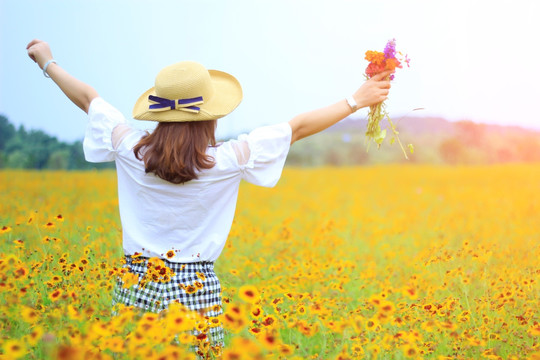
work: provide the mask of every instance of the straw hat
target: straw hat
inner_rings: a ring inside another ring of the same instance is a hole
[[[133,115],[134,119],[164,122],[177,122],[211,120],[220,118],[230,113],[238,106],[242,99],[242,90],[240,84],[232,75],[216,70],[208,70],[198,63],[189,61],[184,61],[166,67],[160,71],[156,77],[154,86],[139,97],[133,109]]]

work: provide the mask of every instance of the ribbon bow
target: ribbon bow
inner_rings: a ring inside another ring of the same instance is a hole
[[[195,113],[199,113],[201,107],[193,106],[203,104],[203,96],[193,98],[183,99],[170,99],[158,97],[159,96],[149,95],[148,100],[154,104],[149,105],[149,111],[160,112],[158,111],[178,110]]]

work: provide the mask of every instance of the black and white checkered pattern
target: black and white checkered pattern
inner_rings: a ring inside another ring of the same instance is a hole
[[[176,274],[167,282],[158,282],[148,281],[144,287],[140,287],[139,284],[126,288],[122,288],[123,282],[119,276],[114,289],[112,303],[113,309],[116,304],[121,303],[127,306],[133,306],[151,312],[157,313],[168,308],[169,304],[173,302],[179,302],[189,309],[204,313],[204,316],[216,317],[222,314],[221,303],[221,288],[220,283],[214,271],[214,262],[176,263],[162,259],[167,266]],[[139,277],[139,283],[143,278],[147,271],[148,258],[142,257],[132,259],[130,255],[125,255],[126,264],[122,266]],[[208,336],[212,346],[223,346],[224,332],[221,326],[209,328]],[[203,288],[193,293],[186,292],[181,286],[193,285],[197,281],[203,284]],[[205,280],[201,280],[197,275],[197,272],[204,274]],[[197,331],[193,330],[193,335],[199,335]],[[112,310],[115,316],[116,311]]]

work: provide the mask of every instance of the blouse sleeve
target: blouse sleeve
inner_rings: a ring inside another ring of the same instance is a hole
[[[112,139],[112,133],[115,127],[118,125],[127,123],[125,118],[118,110],[101,98],[99,97],[92,100],[89,108],[88,115],[89,120],[86,129],[85,137],[83,143],[83,147],[86,160],[90,162],[103,162],[114,161],[117,151],[113,148]]]
[[[276,125],[257,128],[250,133],[238,136],[238,141],[243,141],[247,142],[249,149],[249,157],[246,163],[240,166],[242,173],[242,178],[247,181],[256,185],[271,187],[275,186],[279,179],[290,147],[292,132],[290,125],[286,122]]]

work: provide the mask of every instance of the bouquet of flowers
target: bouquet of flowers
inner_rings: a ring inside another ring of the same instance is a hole
[[[368,79],[386,70],[394,70],[397,68],[401,68],[404,61],[409,67],[409,58],[400,52],[396,52],[395,45],[395,38],[387,42],[384,52],[372,51],[370,50],[366,52],[365,59],[370,62],[366,69],[365,74]],[[406,159],[408,159],[407,154],[398,136],[399,133],[391,120],[387,111],[385,103],[383,102],[370,106],[366,135],[368,142],[368,150],[371,141],[375,141],[379,148],[386,136],[386,129],[381,130],[380,121],[386,118],[390,126],[394,136],[391,140],[391,145],[396,139],[402,148]],[[391,74],[388,79],[393,80],[395,74]],[[409,151],[413,152],[412,144],[409,144]]]

